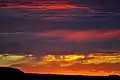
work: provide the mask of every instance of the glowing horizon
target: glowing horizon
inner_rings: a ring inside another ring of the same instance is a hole
[[[9,54],[5,56],[1,54],[0,57],[1,61],[0,62],[0,66],[5,66],[14,67],[19,69],[25,72],[45,74],[55,74],[72,75],[82,75],[99,76],[104,76],[113,75],[115,74],[120,75],[119,67],[120,59],[120,53],[104,54],[106,53],[96,53],[85,55],[84,55],[81,53],[76,53],[78,54],[73,54],[69,55],[65,54],[60,55],[55,55],[49,54],[44,56],[38,57],[33,56],[35,55],[11,55]],[[107,67],[107,66],[111,66],[112,67]]]

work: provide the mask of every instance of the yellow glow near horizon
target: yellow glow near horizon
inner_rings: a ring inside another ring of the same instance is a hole
[[[0,66],[10,66],[18,68],[22,70],[22,71],[29,72],[44,73],[57,74],[74,75],[99,75],[99,76],[103,75],[116,74],[120,74],[120,67],[119,69],[120,63],[120,53],[118,54],[107,54],[107,55],[104,53],[100,54],[96,54],[94,53],[86,55],[78,53],[76,54],[71,54],[65,55],[67,54],[52,55],[48,54],[50,55],[40,56],[39,58],[34,56],[34,55],[2,55],[1,53],[0,58]],[[108,67],[109,66],[111,67]]]
[[[43,57],[44,61],[68,61],[66,62],[73,61],[79,59],[84,59],[86,57],[83,55],[47,55]]]

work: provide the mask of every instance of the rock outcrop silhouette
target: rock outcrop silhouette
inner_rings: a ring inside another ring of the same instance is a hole
[[[7,79],[12,80],[23,80],[24,76],[24,72],[20,71],[19,69],[7,67],[0,67],[0,80],[9,80]]]
[[[19,69],[7,67],[0,67],[0,80],[69,80],[67,79],[76,80],[84,80],[84,79],[88,80],[92,79],[90,80],[98,80],[96,79],[105,80],[120,80],[120,76],[116,75],[104,76],[89,76],[75,75],[62,75],[48,74],[39,74],[25,73],[19,70]]]

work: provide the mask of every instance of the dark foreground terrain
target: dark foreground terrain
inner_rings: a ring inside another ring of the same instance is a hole
[[[120,80],[120,76],[115,75],[105,76],[100,76],[102,77],[98,76],[100,77],[96,76],[86,76],[78,75],[80,76],[76,75],[57,75],[43,74],[39,74],[25,73],[19,70],[14,68],[4,67],[0,67],[0,80],[85,80],[83,79],[92,80],[98,80],[96,79],[101,80]]]

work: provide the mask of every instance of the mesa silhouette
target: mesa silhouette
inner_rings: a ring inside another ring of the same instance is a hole
[[[120,76],[116,75],[104,76],[91,76],[77,75],[59,75],[55,74],[57,75],[53,74],[37,74],[29,73],[25,73],[20,70],[15,68],[5,67],[0,67],[0,78],[3,80],[9,80],[7,79],[12,80],[59,80],[57,79],[62,80],[62,79],[65,80],[70,79],[75,80],[79,80],[86,79],[90,80],[91,79],[96,79],[94,80],[98,79],[102,79],[100,80],[106,79],[104,80],[108,79],[107,80],[114,78],[113,79],[117,80],[118,79],[119,80]]]
[[[23,80],[24,74],[25,73],[20,70],[15,68],[7,67],[0,67],[0,77],[1,79],[0,80],[2,79],[3,80],[9,80],[7,79],[12,80]]]

